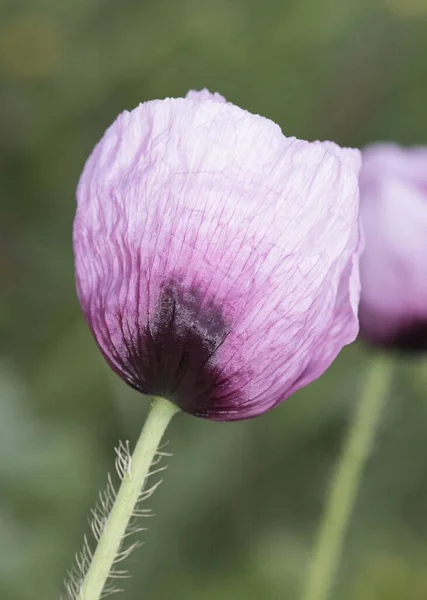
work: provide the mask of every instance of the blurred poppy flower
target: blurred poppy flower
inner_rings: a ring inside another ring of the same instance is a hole
[[[362,292],[359,317],[362,335],[369,341],[383,345],[391,345],[408,350],[427,350],[427,147],[402,148],[396,145],[383,143],[370,146],[364,150],[360,177],[361,219],[365,237],[365,250],[361,259]]]
[[[106,132],[86,163],[78,188],[74,238],[78,294],[87,321],[107,362],[128,384],[144,393],[165,396],[193,415],[219,420],[241,419],[262,413],[320,375],[329,365],[344,345],[354,340],[358,330],[357,309],[359,293],[358,252],[358,188],[359,152],[327,143],[312,143],[284,137],[277,124],[232,105],[219,95],[206,91],[189,93],[186,98],[150,101],[120,115]]]

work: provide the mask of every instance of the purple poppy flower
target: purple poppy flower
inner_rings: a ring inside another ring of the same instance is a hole
[[[364,150],[362,167],[360,175],[361,219],[365,237],[365,250],[361,259],[362,294],[359,315],[362,335],[369,341],[382,345],[390,345],[409,350],[422,350],[427,348],[427,147],[402,148],[396,145],[383,143],[370,146]]]
[[[359,152],[327,143],[312,143],[284,137],[279,127],[271,121],[238,108],[205,90],[190,93],[184,98],[146,102],[131,112],[123,112],[106,132],[88,160],[78,185],[74,240],[78,294],[87,321],[107,362],[128,384],[144,393],[167,397],[191,414],[218,420],[232,420],[256,416],[277,404],[297,389],[321,375],[345,344],[353,341],[358,331],[357,313],[359,292],[358,255],[358,188]]]

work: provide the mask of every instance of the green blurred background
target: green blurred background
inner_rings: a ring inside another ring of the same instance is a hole
[[[75,295],[71,238],[75,187],[84,162],[94,144],[119,112],[151,98],[184,95],[188,89],[205,87],[222,92],[233,103],[276,120],[286,134],[311,139],[332,139],[342,144],[359,146],[377,139],[394,139],[402,143],[427,143],[427,0],[174,0],[0,0],[0,265],[1,277],[0,324],[2,347],[0,366],[0,600],[58,600],[63,578],[82,542],[90,509],[114,461],[113,447],[121,437],[133,443],[146,414],[148,400],[130,390],[106,368],[85,325]],[[247,422],[218,424],[180,415],[167,434],[173,454],[164,482],[149,503],[157,514],[141,537],[146,543],[128,561],[134,577],[126,583],[125,599],[224,600],[299,599],[329,479],[370,357],[361,344],[346,348],[325,376],[266,415]],[[395,378],[358,498],[333,596],[335,600],[425,600],[427,596],[427,372],[422,359],[397,360]]]

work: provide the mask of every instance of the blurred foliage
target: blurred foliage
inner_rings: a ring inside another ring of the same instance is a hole
[[[75,297],[71,241],[75,185],[87,154],[117,113],[150,98],[182,95],[191,87],[218,90],[234,103],[278,121],[286,134],[359,146],[376,139],[394,139],[402,143],[427,143],[427,3],[423,0],[146,0],[54,2],[50,0],[0,0],[0,194],[1,200],[0,243],[2,358],[0,364],[0,595],[3,600],[57,600],[65,572],[87,529],[87,516],[114,460],[113,447],[118,438],[134,440],[147,410],[147,400],[130,390],[107,370],[86,328]],[[180,415],[169,432],[171,457],[165,482],[150,501],[157,515],[143,535],[146,544],[129,560],[133,576],[126,584],[126,598],[209,600],[298,598],[331,470],[335,462],[370,354],[358,344],[345,349],[326,375],[270,413],[248,422],[217,424]],[[426,559],[427,451],[427,364],[423,361],[397,360],[395,380],[356,506],[335,591],[336,600],[422,600],[427,598]]]

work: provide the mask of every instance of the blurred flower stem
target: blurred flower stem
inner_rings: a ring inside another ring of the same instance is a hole
[[[328,600],[342,551],[344,539],[360,483],[364,467],[370,451],[381,412],[392,377],[393,361],[389,355],[378,354],[372,356],[361,392],[360,398],[347,434],[339,460],[330,486],[325,508],[314,547],[303,600]]]
[[[78,598],[84,600],[99,600],[102,596],[105,585],[111,573],[113,565],[120,559],[121,547],[130,520],[140,497],[146,478],[162,437],[172,417],[180,409],[169,401],[159,397],[154,397],[151,408],[127,468],[123,475],[122,482],[107,520],[104,526],[91,562],[83,581]]]

